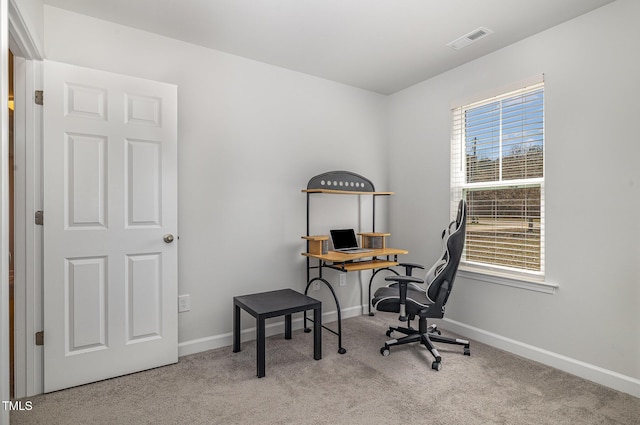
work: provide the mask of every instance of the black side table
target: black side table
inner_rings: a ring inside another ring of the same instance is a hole
[[[291,314],[314,309],[314,360],[320,360],[322,356],[321,339],[321,302],[317,300],[290,289],[286,289],[234,297],[233,336],[233,352],[240,352],[240,309],[243,309],[256,318],[257,340],[257,378],[265,377],[265,319],[285,315],[285,339],[291,339]]]

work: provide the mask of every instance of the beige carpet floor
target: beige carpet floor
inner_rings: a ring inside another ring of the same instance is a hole
[[[324,424],[428,424],[440,425],[499,424],[640,425],[640,399],[554,369],[472,341],[470,357],[462,355],[462,347],[439,345],[443,368],[438,372],[431,369],[431,356],[425,349],[414,344],[392,348],[390,357],[382,357],[378,351],[387,338],[384,333],[388,324],[396,324],[395,315],[379,313],[373,318],[362,316],[343,321],[345,355],[337,354],[337,338],[329,332],[323,331],[323,359],[318,361],[313,360],[312,334],[294,331],[292,340],[285,340],[281,334],[267,339],[266,378],[256,379],[255,341],[243,343],[241,353],[235,353],[228,347],[182,357],[177,364],[31,398],[33,410],[11,413],[11,425],[34,424]]]

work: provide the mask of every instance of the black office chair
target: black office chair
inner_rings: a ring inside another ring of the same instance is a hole
[[[407,335],[400,338],[387,341],[380,351],[383,356],[389,356],[391,346],[419,342],[429,349],[435,360],[432,364],[432,369],[441,370],[441,357],[433,342],[438,342],[450,344],[464,345],[464,355],[470,355],[470,342],[466,340],[443,337],[435,324],[427,328],[427,318],[443,318],[447,301],[451,292],[464,246],[467,208],[465,200],[461,200],[458,205],[457,218],[442,232],[443,253],[429,271],[424,280],[412,276],[412,270],[416,268],[425,269],[417,264],[399,264],[405,268],[405,276],[388,276],[385,280],[395,282],[387,286],[380,288],[376,291],[372,300],[372,306],[380,311],[400,313],[399,321],[407,322],[407,327],[390,327],[386,334],[389,338],[394,331]],[[418,330],[411,327],[409,322],[418,316],[419,326]]]

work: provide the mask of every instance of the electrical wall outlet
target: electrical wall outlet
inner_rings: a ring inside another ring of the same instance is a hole
[[[340,273],[339,278],[339,286],[342,287],[346,286],[346,273]]]
[[[320,282],[319,281],[313,282],[312,288],[313,286],[313,291],[318,291],[320,288]]]
[[[188,294],[184,295],[180,295],[178,298],[178,312],[185,312],[190,311],[190,296],[191,295]]]

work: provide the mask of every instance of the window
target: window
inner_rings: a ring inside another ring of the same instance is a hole
[[[451,182],[452,190],[452,212],[460,198],[466,198],[468,206],[468,216],[465,249],[462,259],[461,268],[494,273],[523,275],[529,278],[542,278],[544,274],[544,91],[543,82],[516,91],[453,109]]]

